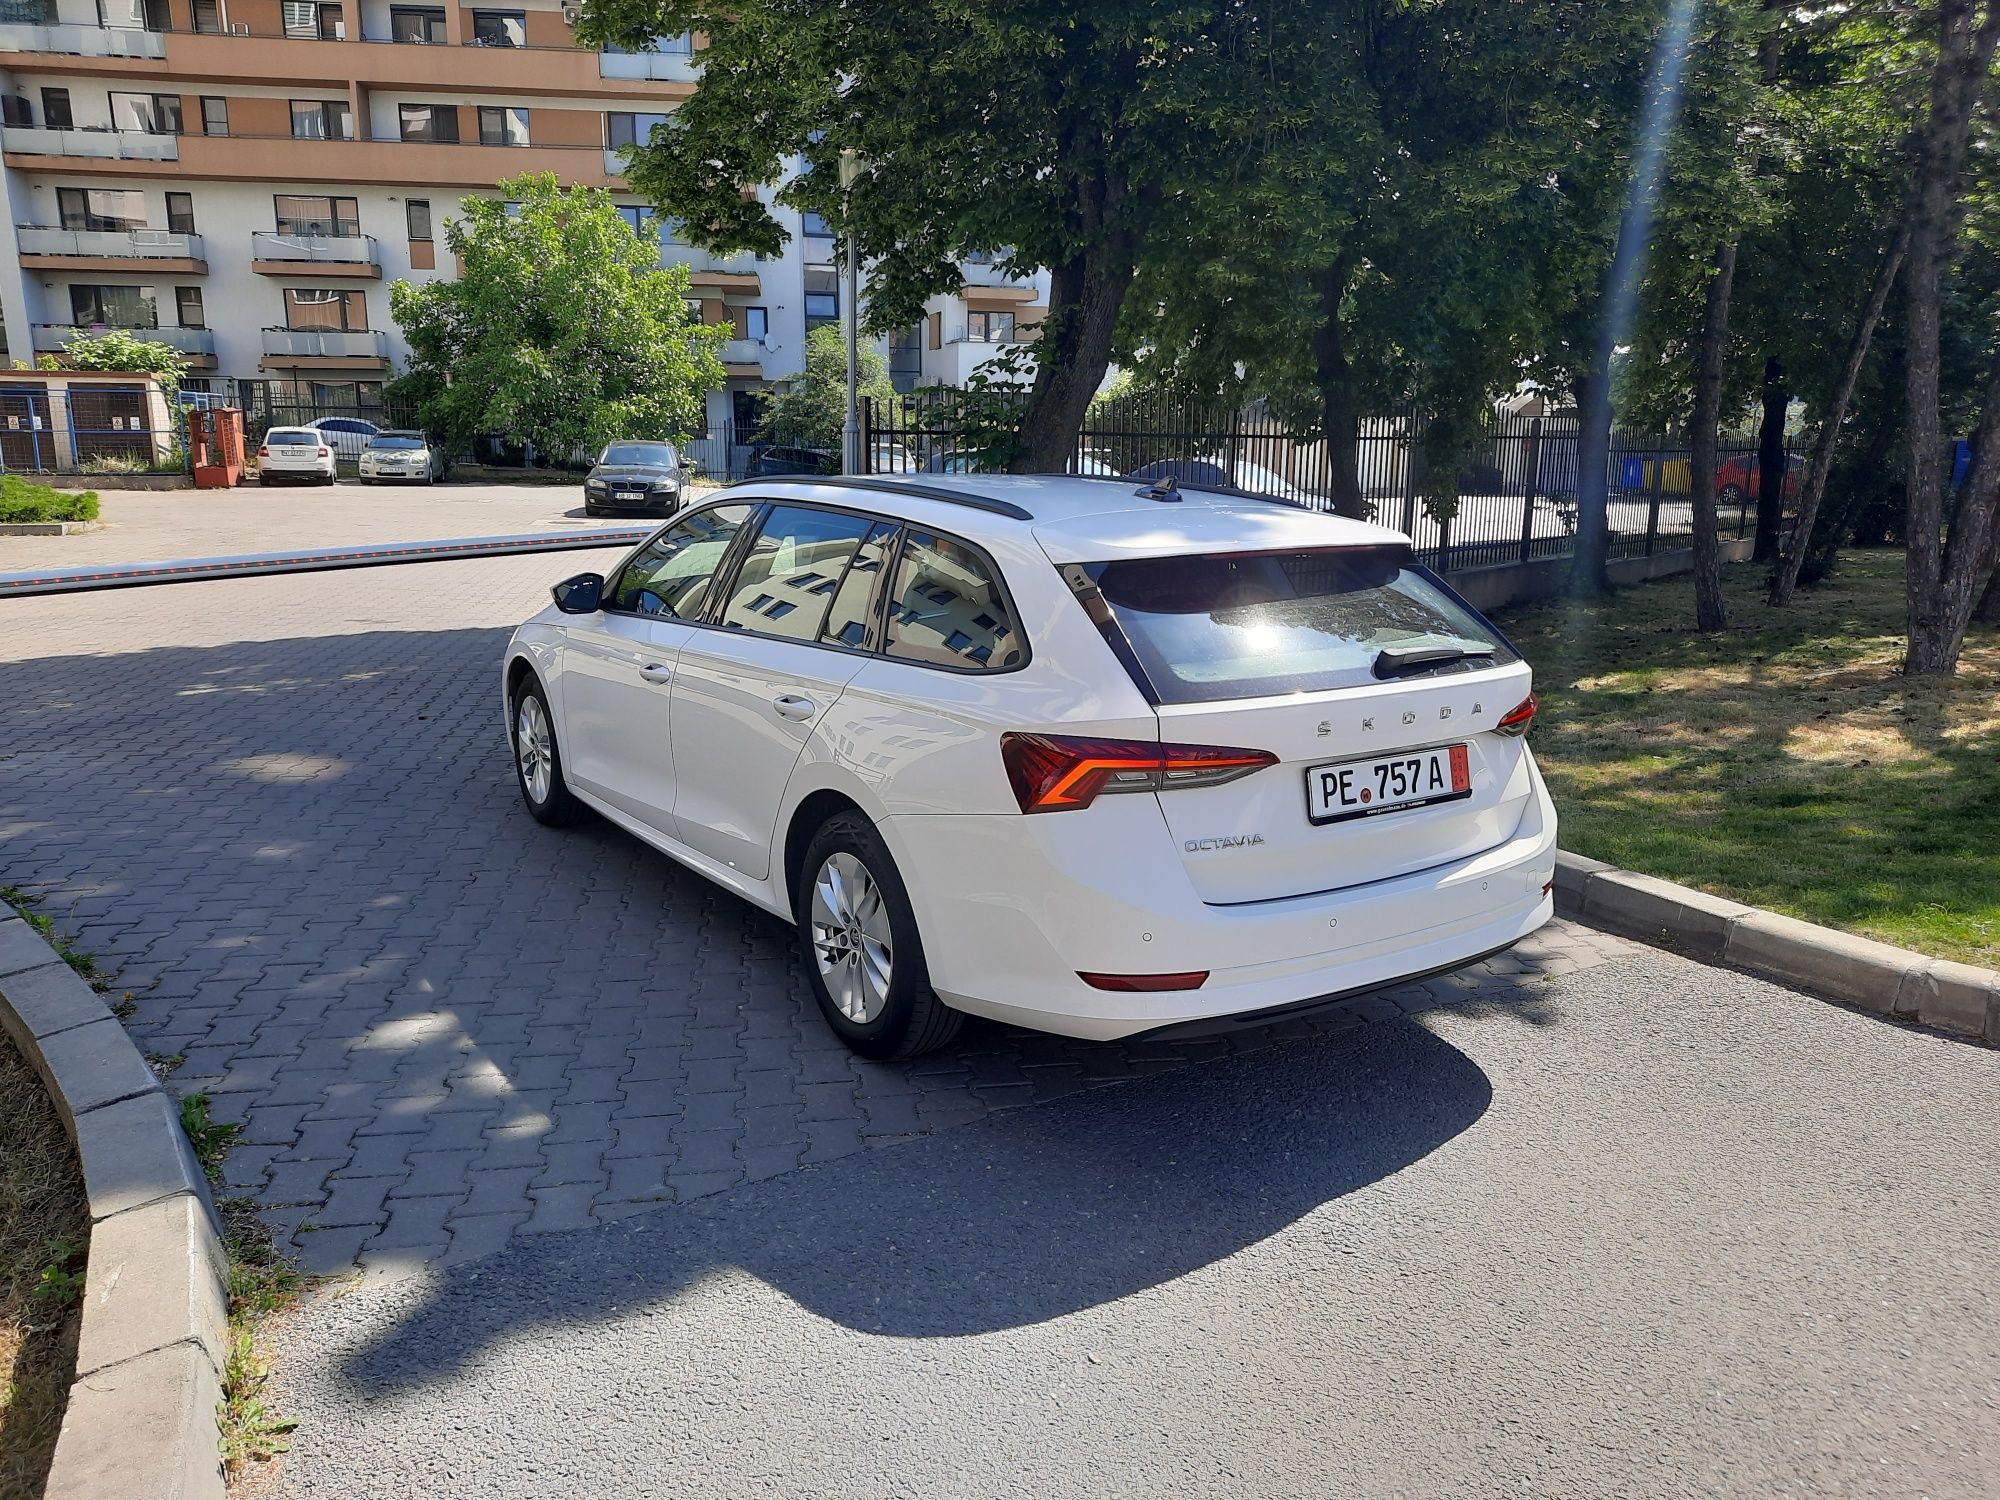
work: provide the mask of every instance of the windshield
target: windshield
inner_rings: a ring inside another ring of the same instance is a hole
[[[370,439],[368,446],[371,450],[407,450],[420,449],[426,446],[426,440],[420,436],[397,434],[380,434]]]
[[[1499,633],[1428,571],[1411,564],[1402,548],[1349,548],[1231,556],[1178,556],[1086,565],[1082,571],[1098,587],[1160,702],[1179,703],[1334,689],[1427,672],[1479,670],[1518,659]],[[1384,652],[1395,670],[1381,670]]]
[[[619,465],[672,467],[675,463],[675,451],[671,445],[648,443],[613,443],[605,449],[599,461],[602,465]]]

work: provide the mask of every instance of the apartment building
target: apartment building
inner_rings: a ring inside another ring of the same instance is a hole
[[[389,313],[389,283],[453,275],[441,228],[461,200],[523,171],[554,171],[563,183],[608,188],[637,229],[656,215],[623,181],[619,149],[646,134],[699,85],[699,52],[688,37],[666,40],[644,55],[579,48],[559,0],[506,0],[494,7],[366,0],[0,0],[0,227],[12,251],[0,263],[0,355],[13,362],[59,351],[80,330],[133,327],[172,344],[189,358],[191,386],[237,397],[244,382],[276,382],[286,399],[345,403],[374,393],[407,356]],[[686,244],[661,221],[662,260],[687,264],[703,320],[730,326],[727,388],[710,397],[712,423],[747,418],[752,393],[799,371],[808,327],[841,316],[837,245],[818,218],[778,209],[790,237],[781,256],[713,255]],[[1010,279],[988,263],[967,265],[963,291],[934,299],[921,324],[883,343],[899,386],[957,380],[1032,325],[1046,306],[1046,277]]]

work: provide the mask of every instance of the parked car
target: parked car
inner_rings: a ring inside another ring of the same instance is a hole
[[[869,471],[876,474],[917,472],[919,466],[908,448],[892,440],[882,439],[873,443],[870,455]]]
[[[369,438],[359,460],[359,478],[365,483],[414,480],[429,485],[442,478],[445,471],[445,455],[442,447],[431,442],[421,431],[384,428]]]
[[[835,451],[799,446],[761,446],[753,451],[747,470],[747,478],[795,475],[830,475],[839,473],[841,455]]]
[[[1309,503],[1316,499],[1312,494],[1265,467],[1239,459],[1233,465],[1235,480],[1231,480],[1231,467],[1221,457],[1155,460],[1133,471],[1132,477],[1151,481],[1170,476],[1178,483],[1226,489],[1233,488],[1252,493]]]
[[[339,460],[357,465],[369,441],[380,429],[374,423],[354,417],[330,417],[303,424],[320,433]]]
[[[336,462],[333,449],[324,435],[312,427],[275,427],[267,431],[258,450],[259,484],[266,485],[288,482],[334,484]]]
[[[585,512],[589,515],[623,512],[670,514],[680,506],[688,477],[679,452],[672,443],[652,441],[619,441],[608,444],[586,476],[584,486]]]
[[[1742,504],[1746,498],[1759,496],[1761,487],[1760,455],[1743,454],[1730,457],[1718,466],[1715,483],[1718,502],[1733,506]],[[1781,492],[1784,499],[1794,498],[1803,479],[1804,461],[1799,455],[1787,455]]]
[[[803,970],[825,1021],[857,1053],[910,1056],[948,1042],[965,1012],[1087,1039],[1258,1024],[1498,952],[1550,919],[1556,816],[1524,738],[1536,712],[1529,667],[1493,626],[1413,558],[1409,539],[1389,529],[1233,494],[1186,488],[1168,505],[1129,479],[927,475],[920,480],[771,478],[744,484],[686,510],[608,572],[569,577],[505,649],[500,686],[525,810],[549,825],[599,815],[797,928]]]

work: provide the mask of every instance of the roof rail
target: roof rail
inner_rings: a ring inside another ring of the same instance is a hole
[[[748,478],[732,482],[727,488],[776,484],[837,485],[892,494],[908,495],[979,510],[1023,521],[1035,520],[1032,512],[1015,503],[993,497],[919,483],[868,476],[836,475],[782,475]]]

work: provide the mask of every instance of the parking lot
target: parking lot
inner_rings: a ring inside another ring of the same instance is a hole
[[[360,1289],[316,1297],[283,1336],[280,1401],[304,1423],[279,1485],[295,1495],[639,1495],[1619,1493],[1989,1494],[1997,1464],[1999,1227],[1989,1210],[2000,1081],[1992,1056],[1563,923],[1472,971],[1365,1000],[1339,1016],[1224,1041],[1087,1045],[976,1024],[942,1055],[894,1066],[857,1061],[823,1029],[782,927],[601,824],[558,834],[524,817],[510,776],[494,677],[504,633],[587,553],[264,578],[0,603],[0,848],[11,880],[133,992],[135,1036],[243,1131],[225,1169],[316,1272],[362,1271]]]

